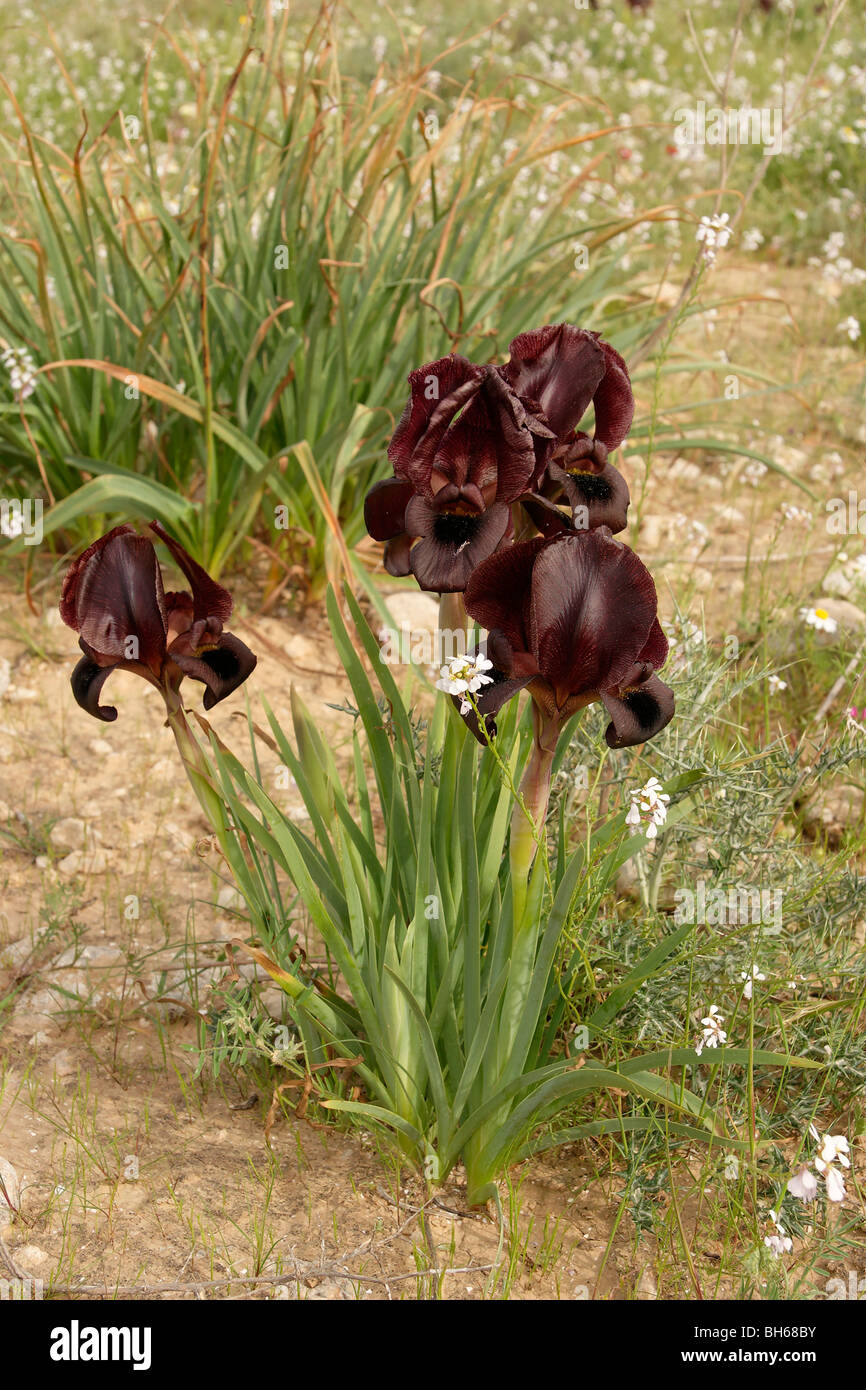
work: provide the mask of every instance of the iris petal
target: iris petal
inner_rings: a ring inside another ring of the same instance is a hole
[[[398,476],[411,480],[419,491],[427,485],[436,450],[457,411],[465,406],[478,389],[483,371],[461,356],[454,354],[416,369],[409,375],[410,397],[389,445],[388,456]]]
[[[627,367],[621,356],[610,344],[599,340],[599,344],[603,351],[605,360],[605,372],[594,398],[595,418],[595,438],[603,443],[610,452],[619,447],[629,432],[634,414],[635,403]]]
[[[257,663],[257,658],[243,642],[232,634],[222,633],[217,645],[195,655],[190,655],[170,648],[169,655],[185,675],[203,682],[207,687],[203,699],[204,708],[209,709],[229,695],[243,683],[253,671]]]
[[[117,720],[118,712],[115,706],[103,706],[99,704],[99,696],[103,685],[108,677],[117,667],[113,665],[99,666],[91,657],[83,656],[72,671],[71,684],[74,697],[79,706],[94,717],[106,722]]]
[[[592,529],[605,525],[614,535],[624,530],[628,524],[629,490],[624,477],[608,462],[600,470],[563,472],[557,465],[551,464],[548,471],[551,481],[560,484],[572,508],[575,526],[579,529]]]
[[[629,671],[646,642],[656,615],[657,598],[653,579],[634,552],[614,539],[605,527],[548,541],[533,566],[530,645],[537,658],[541,673],[556,690],[560,705],[570,696],[603,689],[619,682]]]
[[[364,517],[368,533],[377,541],[389,541],[405,530],[405,516],[406,506],[414,494],[411,484],[402,479],[388,478],[375,484],[367,494],[364,504]]]
[[[396,577],[404,577],[411,574],[410,559],[410,554],[413,538],[405,533],[386,542],[383,556],[384,566],[387,572]]]
[[[118,528],[106,538],[104,545],[91,547],[74,567],[64,587],[64,612],[72,611],[73,625],[87,644],[104,662],[139,661],[158,676],[165,655],[166,635],[166,609],[161,576],[154,547],[149,540],[125,528]]]
[[[215,581],[186,551],[179,543],[172,538],[158,521],[151,521],[150,528],[164,543],[189,582],[192,593],[195,620],[215,617],[224,622],[230,617],[234,602],[229,592]]]
[[[181,652],[170,651],[171,658],[192,681],[203,681],[207,688],[204,692],[204,709],[210,709],[242,684],[256,667],[256,658],[246,644],[229,632],[223,632],[219,643],[196,656],[189,656]]]
[[[606,743],[612,748],[628,747],[644,742],[653,737],[669,723],[673,716],[675,708],[674,693],[653,673],[640,684],[619,694],[611,692],[601,694],[602,703],[612,719],[605,732]]]
[[[510,508],[503,504],[496,504],[479,513],[457,513],[441,512],[417,496],[406,510],[408,534],[421,536],[409,555],[409,565],[421,588],[431,592],[462,592],[477,566],[493,553],[507,536],[511,525]]]
[[[605,356],[596,335],[562,322],[519,335],[510,345],[510,359],[503,371],[517,395],[538,402],[553,432],[560,438],[577,425],[589,406],[605,372]]]
[[[468,614],[484,627],[490,629],[501,629],[514,650],[529,650],[527,619],[531,592],[532,569],[536,556],[545,543],[543,537],[521,542],[502,550],[481,563],[472,574],[464,594],[464,603]]]

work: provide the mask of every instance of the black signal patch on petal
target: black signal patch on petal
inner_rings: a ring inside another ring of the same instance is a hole
[[[612,719],[605,732],[606,743],[612,748],[628,747],[647,741],[661,731],[672,719],[676,707],[673,692],[654,673],[640,684],[625,690],[619,695],[612,692],[602,694],[602,703]]]
[[[444,511],[438,514],[433,524],[433,534],[436,541],[443,545],[453,546],[457,550],[472,541],[478,533],[482,518],[479,514],[451,512]]]
[[[222,633],[217,645],[193,655],[171,650],[170,655],[185,675],[204,683],[206,687],[203,702],[205,709],[209,709],[229,695],[243,683],[253,671],[257,663],[257,658],[243,642],[232,634]]]
[[[611,498],[613,490],[608,480],[599,474],[582,472],[575,470],[569,470],[569,476],[583,497],[588,501],[606,501]]]

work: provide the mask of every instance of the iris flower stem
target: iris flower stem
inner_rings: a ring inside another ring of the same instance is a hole
[[[213,787],[213,770],[187,719],[179,692],[169,691],[165,697],[168,711],[168,724],[172,731],[187,775],[204,813],[213,830],[227,863],[231,866],[235,857],[236,844],[231,833],[223,801]]]
[[[533,746],[512,815],[510,841],[510,864],[514,905],[514,930],[516,936],[524,925],[530,873],[536,850],[544,853],[544,828],[551,783],[552,766],[560,729],[557,719],[545,716],[537,704],[533,702]]]
[[[441,645],[440,656],[444,661],[446,652],[450,655],[461,655],[462,651],[456,650],[453,644],[445,641],[444,634],[450,631],[460,631],[465,634],[468,622],[462,594],[458,593],[442,593],[440,597],[439,614],[439,641]]]

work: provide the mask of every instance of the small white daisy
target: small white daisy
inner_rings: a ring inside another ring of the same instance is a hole
[[[838,623],[825,609],[817,607],[800,609],[800,616],[806,625],[818,630],[832,634],[837,631]]]

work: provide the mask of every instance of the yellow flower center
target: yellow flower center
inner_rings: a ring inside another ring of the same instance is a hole
[[[829,616],[826,610],[817,608],[813,611],[815,612],[815,616],[821,620],[825,620]]]

